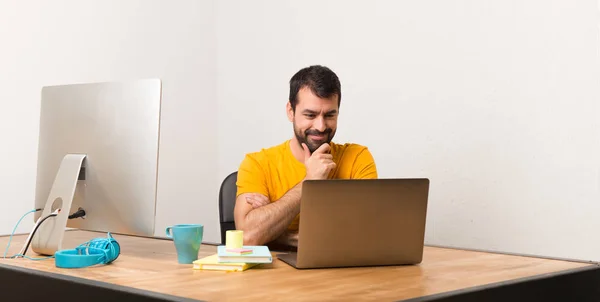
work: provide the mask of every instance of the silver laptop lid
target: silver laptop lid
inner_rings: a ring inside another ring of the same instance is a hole
[[[429,186],[429,179],[377,179],[347,180],[318,180],[304,181],[301,204],[298,251],[296,267],[303,268],[364,266],[415,264],[422,261]]]

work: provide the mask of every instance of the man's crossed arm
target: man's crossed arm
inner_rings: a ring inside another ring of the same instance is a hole
[[[269,202],[267,197],[261,194],[253,193],[248,193],[240,194],[236,200],[234,214],[236,229],[244,231],[244,245],[264,245],[275,240],[283,234],[296,216],[300,213],[300,202],[302,183],[301,181],[278,200],[274,202]]]
[[[240,194],[236,200],[234,215],[236,229],[244,231],[244,244],[249,245],[264,245],[286,235],[286,231],[293,220],[300,212],[300,202],[302,190],[302,180],[278,200],[268,203],[268,197],[257,193],[246,193]],[[330,152],[330,144],[322,144],[315,152],[311,154],[306,144],[302,144],[304,155],[304,164],[306,167],[306,176],[304,179],[326,179],[330,171],[334,169],[336,165]],[[285,240],[297,240],[297,234],[292,234],[290,238],[282,238]]]

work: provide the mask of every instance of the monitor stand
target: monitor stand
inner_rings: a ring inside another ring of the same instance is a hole
[[[34,252],[43,255],[53,255],[57,251],[62,250],[62,242],[75,192],[77,182],[80,177],[84,160],[87,156],[84,154],[67,154],[63,159],[57,173],[49,195],[40,217],[40,221],[45,217],[53,212],[57,208],[61,209],[57,216],[48,218],[39,226],[32,239],[31,245]]]

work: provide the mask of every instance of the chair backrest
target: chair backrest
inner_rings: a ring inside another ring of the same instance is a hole
[[[226,231],[231,230],[235,230],[234,211],[236,200],[237,184],[236,186],[237,178],[237,171],[227,176],[223,181],[220,188],[219,195],[219,212],[220,220],[221,240],[221,244],[225,244],[226,236]]]

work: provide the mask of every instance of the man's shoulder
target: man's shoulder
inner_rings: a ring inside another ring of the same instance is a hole
[[[356,156],[363,152],[369,152],[368,147],[364,145],[356,143],[349,142],[341,144],[339,143],[335,143],[331,143],[333,151],[349,155],[356,155]]]
[[[237,187],[238,187],[237,196],[243,193],[259,193],[270,197],[273,193],[269,183],[268,179],[272,177],[273,169],[278,166],[273,164],[275,162],[280,158],[286,149],[286,142],[280,144],[263,148],[259,150],[246,153],[238,168]]]

